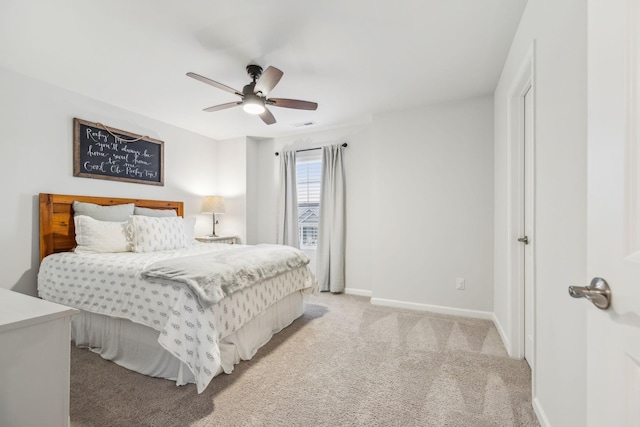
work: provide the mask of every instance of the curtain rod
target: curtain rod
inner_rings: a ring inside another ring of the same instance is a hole
[[[296,152],[300,152],[318,150],[322,148],[323,147],[315,147],[317,148],[312,148],[306,149],[296,150]],[[346,143],[344,143],[340,145],[345,148],[349,145]],[[279,152],[275,152],[275,156],[279,156]]]

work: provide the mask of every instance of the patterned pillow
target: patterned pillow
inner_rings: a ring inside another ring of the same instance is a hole
[[[151,252],[175,249],[185,247],[185,236],[184,221],[182,217],[152,217],[137,215],[133,215],[129,219],[125,228],[127,239],[133,252]]]
[[[101,253],[124,252],[129,251],[129,244],[124,231],[126,222],[120,222],[100,221],[85,215],[74,216],[74,220],[77,246],[74,251],[77,253]]]

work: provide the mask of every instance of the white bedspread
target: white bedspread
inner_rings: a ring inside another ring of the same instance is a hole
[[[310,263],[308,256],[298,249],[288,246],[263,244],[252,246],[232,246],[226,251],[218,251],[176,258],[172,258],[156,262],[145,268],[142,272],[142,277],[152,282],[165,283],[171,284],[177,282],[187,285],[198,298],[201,305],[205,307],[220,301],[225,297],[259,282],[276,276],[288,271],[305,266]]]
[[[199,244],[183,249],[150,253],[83,254],[63,253],[48,256],[42,262],[38,278],[38,293],[44,299],[91,312],[124,318],[160,331],[158,342],[188,366],[195,375],[198,393],[202,392],[209,383],[220,365],[218,342],[222,337],[236,330],[271,304],[294,291],[317,292],[316,280],[307,267],[298,268],[274,277],[262,283],[245,288],[208,307],[203,307],[190,289],[183,284],[151,283],[141,278],[141,271],[155,262],[167,259],[218,251],[230,250],[233,246],[221,244]]]

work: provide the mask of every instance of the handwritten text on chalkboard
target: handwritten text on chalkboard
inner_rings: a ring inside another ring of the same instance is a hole
[[[78,176],[140,183],[156,185],[163,185],[164,178],[163,169],[163,142],[150,138],[111,128],[97,123],[93,123],[78,119],[74,119],[74,176]]]

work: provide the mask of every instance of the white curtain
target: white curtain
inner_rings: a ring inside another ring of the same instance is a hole
[[[321,291],[329,291],[333,293],[343,292],[345,287],[345,265],[346,197],[343,160],[343,147],[339,145],[323,147],[322,168],[322,178],[320,204],[320,216],[318,233],[317,260],[317,276]]]
[[[278,230],[277,243],[294,247],[299,248],[298,214],[297,199],[296,166],[296,158],[295,151],[284,151],[280,153],[280,187],[278,217]]]

